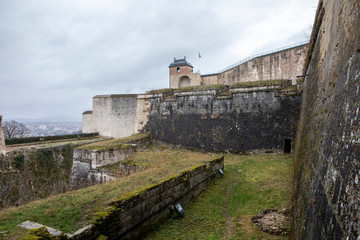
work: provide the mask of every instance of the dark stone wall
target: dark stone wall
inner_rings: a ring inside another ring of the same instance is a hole
[[[359,206],[360,198],[359,176],[360,172],[360,96],[360,2],[356,0],[322,1],[319,4],[304,71],[308,75],[303,82],[303,89],[300,120],[298,126],[295,153],[295,180],[293,202],[293,218],[291,239],[359,239],[360,229],[360,210]]]
[[[242,92],[233,92],[230,97],[217,96],[211,91],[189,92],[175,95],[175,100],[162,100],[160,97],[151,99],[151,108],[148,122],[145,128],[151,135],[154,140],[189,148],[200,149],[208,151],[222,151],[245,152],[257,150],[267,151],[266,150],[284,151],[284,139],[290,139],[293,137],[298,114],[299,96],[293,95],[281,95],[278,89],[264,90],[259,91],[254,88],[250,88]]]

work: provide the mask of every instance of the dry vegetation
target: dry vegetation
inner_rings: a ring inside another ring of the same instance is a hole
[[[131,147],[130,143],[134,142],[143,138],[148,138],[149,136],[149,134],[145,133],[141,133],[139,134],[135,134],[131,136],[123,138],[115,139],[99,142],[86,145],[80,147],[78,148],[85,149],[90,149],[97,150],[113,148],[122,148]]]

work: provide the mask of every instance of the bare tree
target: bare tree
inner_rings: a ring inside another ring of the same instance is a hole
[[[30,132],[30,130],[22,123],[12,120],[13,121],[5,122],[3,126],[3,131],[6,139],[7,138],[19,138],[26,137]]]
[[[313,26],[312,24],[308,24],[307,26],[303,31],[304,37],[305,35],[306,40],[310,40],[311,35]]]

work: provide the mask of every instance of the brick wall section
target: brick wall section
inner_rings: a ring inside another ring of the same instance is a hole
[[[311,38],[308,56],[309,61],[305,65],[304,73],[309,75],[304,79],[301,112],[297,133],[297,142],[295,154],[295,181],[293,203],[292,239],[360,239],[360,189],[359,185],[360,171],[360,53],[360,1],[356,0],[321,1],[318,7],[314,28]]]
[[[99,214],[100,217],[93,220],[93,224],[85,227],[74,234],[70,239],[95,239],[102,234],[110,239],[138,239],[140,235],[144,233],[151,227],[167,218],[172,212],[171,206],[177,203],[185,204],[200,193],[206,186],[208,180],[214,178],[218,170],[224,168],[224,159],[221,157],[195,167],[160,183],[138,191],[123,199],[116,200],[109,204],[108,210],[104,213]]]

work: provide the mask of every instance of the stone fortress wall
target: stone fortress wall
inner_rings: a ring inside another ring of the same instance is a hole
[[[4,154],[6,154],[5,143],[5,139],[3,131],[3,126],[2,117],[0,114],[0,154],[6,155]]]
[[[294,162],[295,175],[293,205],[293,221],[291,229],[291,239],[360,239],[360,143],[360,0],[346,0],[330,1],[320,0],[315,20],[313,31],[309,45],[308,60],[305,65],[304,70],[305,77],[303,85],[301,112],[298,124]]]
[[[291,79],[294,86],[296,83],[297,75],[301,75],[304,62],[306,54],[308,47],[308,43],[287,49],[286,49],[252,59],[219,74],[218,73],[218,77],[217,84],[231,84],[239,82],[244,82],[264,80]]]
[[[153,140],[169,144],[208,151],[255,152],[253,151],[267,152],[290,152],[297,121],[299,102],[300,98],[296,91],[283,91],[284,85],[292,83],[288,80],[284,80],[281,85],[269,85],[261,87],[256,86],[238,87],[227,89],[226,95],[222,90],[206,90],[175,92],[173,97],[165,97],[161,94],[156,94],[149,96],[151,106],[147,123],[144,130],[150,133]]]
[[[178,70],[170,65],[170,80],[169,84],[170,88],[177,88],[187,86],[209,85],[226,84],[232,84],[240,82],[245,82],[265,80],[291,79],[294,86],[296,83],[297,76],[302,74],[302,70],[308,46],[307,42],[298,45],[292,46],[284,49],[272,51],[269,53],[254,57],[251,57],[231,66],[224,70],[218,73],[201,75],[198,73],[193,73],[192,68],[188,66],[182,67]],[[189,79],[188,85],[182,80]]]
[[[248,82],[264,80],[290,79],[293,85],[296,83],[296,76],[301,74],[301,69],[303,65],[307,48],[307,44],[303,44],[296,46],[253,58],[240,64],[236,64],[225,71],[215,74],[201,76],[197,73],[193,73],[193,69],[191,64],[186,62],[186,58],[179,60],[186,64],[178,68],[176,64],[178,60],[174,59],[174,63],[169,66],[169,87],[175,89],[181,87],[207,85],[230,84],[241,82]],[[143,131],[148,121],[153,97],[153,94],[148,93],[135,95],[123,95],[119,94],[113,95],[102,95],[93,97],[93,111],[84,111],[82,127],[84,133],[99,132],[100,135],[115,138],[124,137]],[[162,93],[161,97],[167,97],[166,93]]]

